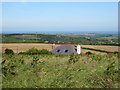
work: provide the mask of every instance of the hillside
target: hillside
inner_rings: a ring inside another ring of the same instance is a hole
[[[96,34],[53,34],[55,35],[47,34],[2,34],[2,42],[5,43],[49,43],[53,44],[51,43],[62,44],[82,44],[99,45],[104,44],[108,45],[106,44],[117,45],[118,43],[118,36],[116,35],[112,35]]]
[[[74,56],[70,55],[38,55],[28,56],[22,55],[3,55],[2,64],[2,80],[5,82],[2,82],[2,87],[5,88],[118,88],[119,81],[118,74],[118,56],[117,54],[99,55],[94,54],[92,55],[86,55],[82,54],[84,55],[78,55]]]
[[[61,34],[62,36],[75,37],[80,37],[88,39],[94,39],[100,41],[101,43],[104,42],[108,43],[106,42],[110,43],[114,43],[118,42],[118,35],[112,34],[98,34],[90,33],[87,33],[83,34]]]

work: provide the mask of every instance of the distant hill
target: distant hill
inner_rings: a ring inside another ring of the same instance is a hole
[[[108,45],[110,44],[113,45],[118,45],[118,35],[114,35],[110,34],[111,35],[105,34],[93,34],[87,33],[89,34],[51,34],[53,35],[49,34],[2,34],[2,42],[5,43],[51,43],[66,44],[83,44],[98,45],[104,44]]]

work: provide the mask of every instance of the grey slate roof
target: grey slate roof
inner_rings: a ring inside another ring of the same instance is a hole
[[[62,45],[60,46],[59,46],[52,50],[54,51],[51,51],[55,54],[69,54],[69,55],[73,54],[77,54],[77,51],[75,50],[77,50],[75,46],[71,45]]]

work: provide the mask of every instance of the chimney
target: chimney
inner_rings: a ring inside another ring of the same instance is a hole
[[[81,52],[81,46],[79,45],[77,45],[77,54],[80,54]]]
[[[52,44],[52,49],[56,48],[55,47],[55,44]]]

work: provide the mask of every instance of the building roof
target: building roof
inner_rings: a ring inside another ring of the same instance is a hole
[[[51,51],[55,54],[77,54],[77,50],[75,46],[73,45],[63,45],[59,46],[52,50],[54,51]]]

